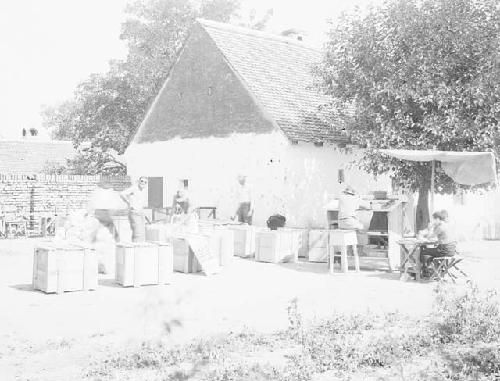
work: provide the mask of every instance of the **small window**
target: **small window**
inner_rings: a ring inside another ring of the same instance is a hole
[[[313,144],[317,147],[323,147],[323,142],[316,142]]]
[[[293,145],[298,145],[299,144],[298,140],[292,140],[291,143]]]

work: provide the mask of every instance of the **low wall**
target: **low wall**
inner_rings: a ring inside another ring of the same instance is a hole
[[[112,188],[118,192],[130,186],[130,180],[128,176],[119,177],[54,175],[36,175],[32,176],[20,175],[0,175],[0,215],[7,220],[26,220],[29,231],[38,231],[41,217],[48,217],[56,215],[66,215],[77,210],[85,209],[93,192],[99,187]]]

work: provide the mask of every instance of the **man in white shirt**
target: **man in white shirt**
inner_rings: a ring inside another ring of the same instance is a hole
[[[235,217],[239,222],[246,223],[250,226],[252,224],[253,208],[253,201],[250,189],[246,181],[246,176],[240,174],[238,177],[239,186],[238,187],[236,196],[238,204]]]
[[[339,198],[339,214],[338,218],[339,229],[354,230],[363,230],[363,225],[358,218],[357,214],[357,210],[362,209],[370,209],[370,204],[357,196],[355,190],[351,186],[347,186],[344,190],[342,195]]]
[[[132,232],[132,238],[133,242],[145,242],[145,226],[144,207],[146,206],[147,194],[147,186],[148,182],[147,178],[142,176],[138,179],[137,183],[124,191],[120,195],[122,199],[126,202],[129,208],[129,219]]]

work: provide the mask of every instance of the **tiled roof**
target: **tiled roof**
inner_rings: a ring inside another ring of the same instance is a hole
[[[60,164],[65,165],[68,158],[72,158],[76,152],[71,142],[63,141],[42,141],[25,139],[27,140],[10,141],[8,140],[0,140],[0,174],[36,174],[41,172],[47,164]]]
[[[321,60],[321,52],[297,40],[269,34],[206,20],[197,20],[213,40],[232,68],[240,77],[248,89],[254,96],[262,107],[278,125],[289,139],[303,141],[336,141],[344,140],[319,118],[319,106],[328,102],[327,98],[314,88],[312,70],[314,65]]]

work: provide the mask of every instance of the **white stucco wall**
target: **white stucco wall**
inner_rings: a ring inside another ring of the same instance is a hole
[[[376,181],[369,175],[359,170],[347,168],[347,164],[355,160],[356,155],[346,155],[341,153],[332,146],[317,147],[312,144],[304,143],[293,145],[279,132],[268,134],[237,134],[224,138],[174,139],[169,141],[144,144],[132,144],[126,152],[128,172],[133,177],[144,176],[163,176],[165,183],[165,203],[169,206],[180,179],[188,179],[191,201],[197,206],[217,206],[218,217],[227,218],[234,214],[236,206],[235,192],[238,185],[236,179],[239,173],[247,174],[255,201],[255,224],[263,226],[270,215],[280,213],[287,217],[287,225],[321,227],[325,225],[326,219],[323,207],[331,197],[337,196],[344,185],[340,185],[337,180],[338,168],[345,168],[346,180],[362,193],[375,189],[387,191],[391,181],[385,178]]]

